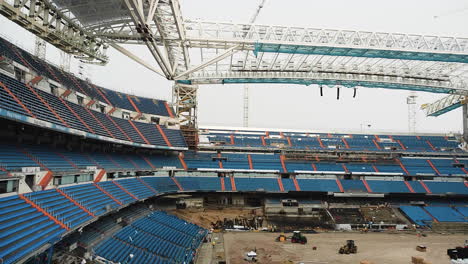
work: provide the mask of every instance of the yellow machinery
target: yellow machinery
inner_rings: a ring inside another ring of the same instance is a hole
[[[276,239],[277,242],[285,242],[287,238],[286,237],[284,234],[285,233],[281,233]]]

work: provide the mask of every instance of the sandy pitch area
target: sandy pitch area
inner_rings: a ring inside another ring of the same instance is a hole
[[[322,264],[358,264],[362,260],[368,260],[376,264],[411,264],[411,256],[419,256],[433,264],[441,264],[450,263],[446,253],[447,249],[462,245],[468,237],[464,235],[444,235],[428,233],[426,237],[419,237],[414,234],[399,233],[395,234],[383,233],[334,233],[336,232],[313,234],[306,234],[308,241],[307,245],[293,244],[289,241],[283,242],[275,242],[275,238],[280,234],[276,233],[237,232],[239,233],[224,233],[226,256],[229,264],[247,263],[243,259],[244,253],[256,248],[259,258],[259,263],[266,264],[282,264],[289,259],[295,263],[300,262]],[[347,239],[353,239],[358,247],[358,254],[342,255],[338,254],[338,248],[345,244]],[[414,248],[421,244],[427,246],[427,252],[419,252]],[[313,246],[317,246],[317,250],[312,250]]]

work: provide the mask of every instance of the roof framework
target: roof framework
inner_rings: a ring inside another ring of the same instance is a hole
[[[192,85],[191,95],[197,85],[219,83],[289,83],[309,85],[314,84],[334,86],[400,89],[441,93],[464,96],[468,94],[468,38],[447,37],[394,33],[325,29],[217,22],[184,19],[181,13],[179,0],[0,0],[0,7],[4,10],[8,4],[25,16],[34,5],[49,7],[62,17],[59,21],[64,21],[73,26],[73,30],[92,40],[117,47],[121,44],[138,44],[147,46],[160,69],[154,70],[169,80],[175,80],[174,99],[178,93],[178,84]],[[74,48],[72,52],[96,59],[87,51]],[[140,63],[144,61],[125,50],[125,54]],[[66,51],[72,49],[66,44],[59,47]],[[186,100],[186,94],[180,96]]]

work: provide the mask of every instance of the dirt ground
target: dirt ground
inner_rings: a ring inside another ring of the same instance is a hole
[[[228,264],[241,264],[248,263],[242,259],[245,253],[256,248],[260,260],[256,263],[267,264],[282,264],[289,259],[295,263],[303,262],[310,264],[358,264],[363,260],[368,260],[375,264],[410,264],[412,255],[422,257],[431,264],[441,264],[450,263],[446,253],[447,249],[463,245],[467,235],[444,235],[428,233],[426,237],[418,237],[414,234],[400,233],[396,234],[382,233],[339,233],[333,232],[313,234],[306,234],[308,241],[307,245],[293,244],[289,241],[284,242],[275,242],[275,238],[280,234],[276,233],[232,232],[223,234]],[[338,254],[338,249],[349,239],[355,240],[358,250],[358,254],[342,255]],[[427,246],[427,252],[416,252],[416,246],[421,244]],[[311,250],[315,246],[317,250]],[[293,234],[285,234],[289,236]]]
[[[208,229],[211,228],[211,223],[219,220],[223,220],[224,218],[233,219],[237,217],[244,217],[251,218],[253,214],[251,209],[235,209],[225,208],[223,209],[193,209],[173,210],[169,210],[168,212],[181,218],[187,221],[198,225]],[[256,213],[261,214],[261,211]]]

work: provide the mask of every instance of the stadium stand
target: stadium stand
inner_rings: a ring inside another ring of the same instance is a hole
[[[0,258],[5,264],[13,263],[31,252],[38,249],[42,246],[50,241],[58,239],[60,235],[64,233],[65,229],[52,221],[46,216],[31,205],[16,195],[4,198],[0,198],[0,209],[1,213],[0,222],[0,235],[1,239],[0,246]]]
[[[266,203],[273,204],[282,221],[292,214],[292,222],[307,221],[305,230],[312,230],[313,217],[319,219],[317,227],[333,229],[342,224],[354,229],[373,226],[371,222],[378,221],[378,230],[389,227],[394,230],[401,224],[406,230],[410,222],[426,229],[436,224],[465,224],[468,220],[468,157],[464,140],[461,135],[424,134],[362,133],[357,134],[244,129],[236,130],[228,128],[207,129],[175,117],[174,109],[165,101],[137,96],[104,88],[64,70],[0,37],[0,209],[0,264],[41,262],[33,258],[59,248],[68,254],[79,247],[94,257],[99,256],[115,263],[192,263],[208,231],[160,210],[179,212],[187,207],[221,208],[232,205],[258,217],[267,210],[257,210]],[[189,76],[175,64],[168,79],[177,80],[175,87],[187,83],[172,75]],[[26,11],[26,2],[19,9],[16,0],[14,8]],[[183,115],[180,104],[176,104],[179,117]],[[37,2],[36,7],[43,10],[43,5]],[[29,8],[31,20],[35,11]]]
[[[54,80],[68,88],[79,92],[89,96],[103,103],[109,103],[113,106],[128,110],[135,111],[126,94],[121,93],[100,87],[76,77],[70,73],[65,72],[54,66],[40,59],[0,37],[0,53],[13,60],[17,63],[33,70],[37,73],[50,79]],[[170,115],[167,109],[165,101],[135,96],[131,95],[132,100],[137,106],[141,110],[145,113],[169,117]]]
[[[191,263],[197,249],[207,232],[207,231],[195,225],[191,224],[162,212],[154,212],[147,216],[134,222],[120,231],[104,242],[98,245],[95,250],[96,254],[108,260],[116,262],[139,263]],[[133,257],[129,257],[131,252]]]
[[[9,89],[15,97],[11,96],[4,89],[0,89],[3,98],[10,98],[9,100],[5,99],[0,101],[0,107],[5,110],[32,117],[63,127],[70,128],[108,138],[115,138],[119,140],[151,145],[169,147],[178,147],[185,148],[186,144],[184,139],[179,130],[163,128],[163,132],[168,136],[171,146],[162,140],[163,136],[157,134],[159,133],[154,124],[137,122],[123,119],[112,116],[104,116],[93,110],[88,110],[83,106],[72,103],[36,88],[26,85],[4,74],[0,73],[0,83]],[[105,120],[110,119],[110,123],[106,121],[102,121],[102,123],[95,122],[95,120]],[[126,132],[124,133],[119,133],[119,128]],[[96,117],[92,116],[94,111]],[[18,97],[18,101],[13,99]]]
[[[400,208],[404,214],[405,213],[415,224],[422,226],[429,226],[431,225],[433,220],[431,216],[426,213],[421,207],[415,206],[400,206]]]
[[[462,215],[455,210],[450,207],[429,206],[426,206],[425,209],[435,218],[440,222],[464,222],[466,221]]]
[[[318,149],[333,149],[371,151],[396,151],[419,152],[461,152],[458,141],[442,136],[426,136],[420,137],[414,136],[396,135],[392,136],[386,135],[367,135],[349,134],[345,135],[341,134],[333,134],[315,133],[313,134],[305,133],[283,132],[283,138],[278,138],[272,134],[266,135],[267,131],[235,131],[210,129],[209,131],[205,129],[200,133],[207,138],[212,145],[229,146],[232,141],[236,144],[232,145],[238,147],[257,148],[282,148],[305,149],[309,150]],[[286,140],[289,136],[292,145]],[[436,142],[432,146],[427,142]]]

